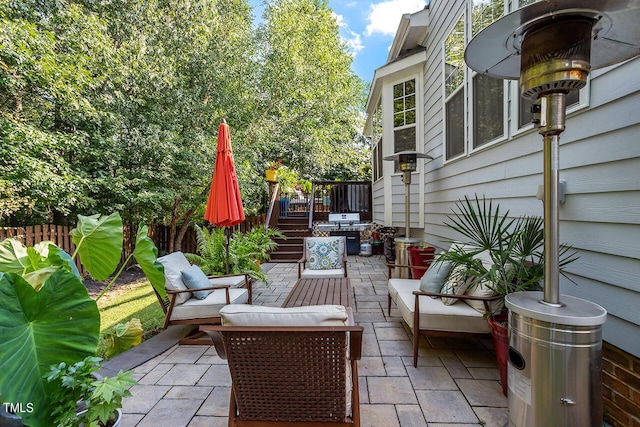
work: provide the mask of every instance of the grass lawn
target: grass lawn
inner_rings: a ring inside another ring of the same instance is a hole
[[[142,279],[133,283],[110,290],[98,301],[98,306],[101,316],[101,335],[107,332],[112,332],[116,324],[126,322],[132,318],[138,318],[141,322],[144,331],[143,340],[147,339],[156,334],[161,330],[164,320],[164,313],[158,301],[148,280]],[[106,344],[105,340],[101,338],[98,349],[98,355],[103,357]]]

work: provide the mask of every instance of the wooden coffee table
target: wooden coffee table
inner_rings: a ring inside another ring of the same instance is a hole
[[[282,307],[294,307],[314,305],[342,305],[346,307],[354,307],[352,290],[350,285],[349,278],[342,277],[340,278],[327,278],[299,279],[283,303]]]

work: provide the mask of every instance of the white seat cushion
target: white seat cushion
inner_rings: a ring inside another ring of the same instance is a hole
[[[189,269],[191,265],[182,252],[175,252],[156,259],[164,266],[165,284],[165,288],[167,291],[188,290],[182,279],[182,271]],[[175,305],[181,305],[192,297],[192,293],[181,293],[176,295],[176,300]]]
[[[447,305],[443,304],[441,299],[435,299],[424,297],[420,297],[420,325],[421,329],[437,330],[441,331],[456,332],[490,333],[490,327],[487,320],[483,318],[483,315],[468,305],[459,301],[452,305]],[[399,292],[397,302],[398,307],[406,323],[413,329],[415,297],[411,292]]]
[[[419,290],[420,283],[420,279],[409,279],[395,278],[391,278],[388,282],[388,292],[392,300],[397,303],[397,296],[398,292],[411,292]]]
[[[344,271],[342,268],[338,269],[314,270],[309,268],[305,268],[301,274],[301,278],[337,278],[344,277]]]
[[[251,305],[228,305],[220,310],[223,326],[230,326],[346,326],[348,318],[347,312],[345,306],[335,305],[321,305],[285,308]]]
[[[215,317],[220,315],[220,311],[227,303],[224,289],[215,290],[204,299],[200,300],[194,297],[190,298],[183,304],[174,306],[170,319],[171,321],[202,318]],[[248,289],[243,289],[233,288],[229,289],[231,304],[246,304],[248,301]]]

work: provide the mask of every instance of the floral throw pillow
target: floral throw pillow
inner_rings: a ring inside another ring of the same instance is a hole
[[[307,240],[307,259],[310,269],[315,270],[337,269],[340,268],[341,261],[340,252],[340,239],[334,239],[330,240]]]
[[[474,277],[466,277],[466,266],[462,265],[458,265],[452,269],[448,279],[443,286],[440,293],[454,295],[463,295],[469,287],[471,283],[473,283]],[[458,298],[443,297],[442,300],[443,304],[448,305],[452,305],[458,301]]]

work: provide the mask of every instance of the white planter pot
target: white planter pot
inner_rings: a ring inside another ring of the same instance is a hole
[[[122,412],[120,408],[118,408],[117,410],[116,408],[117,416],[115,422],[112,427],[120,427],[121,425],[122,416]],[[84,424],[81,424],[80,427],[84,427]]]

